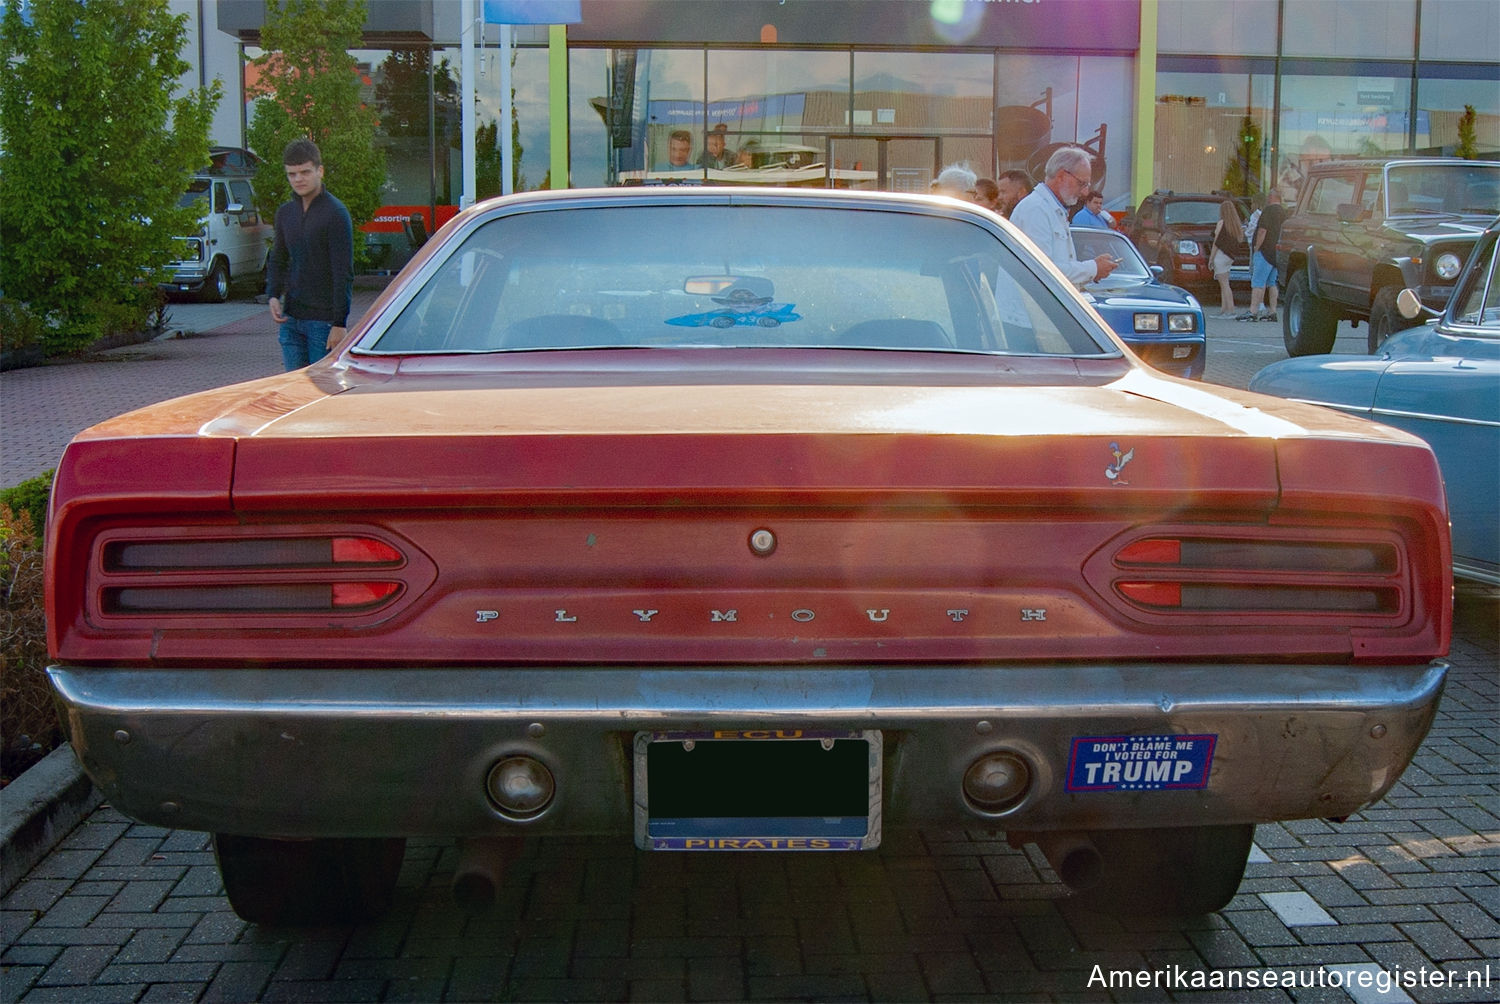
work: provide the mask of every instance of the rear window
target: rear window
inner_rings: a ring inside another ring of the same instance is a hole
[[[1217,199],[1210,201],[1181,201],[1168,203],[1165,208],[1165,220],[1166,224],[1191,225],[1212,225],[1220,220],[1220,203]]]
[[[369,348],[377,352],[422,353],[495,352],[595,348],[805,347],[1044,354],[1104,354],[1115,350],[1096,341],[1021,259],[991,232],[972,222],[913,213],[812,207],[702,204],[546,209],[499,217],[478,228],[436,268],[413,299]]]

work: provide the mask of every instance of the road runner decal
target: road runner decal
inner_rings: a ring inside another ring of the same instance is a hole
[[[1207,786],[1217,735],[1078,736],[1073,739],[1066,784],[1067,791],[1099,791],[1201,789]]]

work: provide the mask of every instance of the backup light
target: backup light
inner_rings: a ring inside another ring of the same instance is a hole
[[[1011,751],[999,751],[984,755],[972,763],[963,777],[963,791],[968,802],[979,811],[986,813],[999,813],[1018,806],[1032,787],[1032,772],[1026,761]]]
[[[544,811],[551,802],[555,793],[555,781],[552,774],[544,764],[532,757],[523,755],[513,755],[500,760],[491,769],[485,782],[490,799],[502,812],[514,818],[523,819],[534,817]]]

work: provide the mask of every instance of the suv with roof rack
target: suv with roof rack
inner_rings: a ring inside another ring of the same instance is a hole
[[[1373,355],[1390,335],[1412,325],[1397,309],[1396,296],[1404,288],[1414,289],[1424,304],[1441,313],[1477,237],[1500,211],[1500,162],[1431,158],[1329,161],[1310,165],[1294,208],[1285,221],[1275,253],[1279,277],[1284,285],[1282,320],[1285,346],[1292,357],[1331,352],[1339,320],[1368,322],[1368,349]]]

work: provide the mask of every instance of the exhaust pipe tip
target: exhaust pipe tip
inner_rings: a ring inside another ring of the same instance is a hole
[[[455,874],[452,885],[452,894],[455,902],[462,908],[470,912],[482,912],[493,905],[498,891],[492,877],[479,871]]]
[[[453,898],[458,905],[471,912],[481,912],[492,906],[497,897],[509,862],[519,854],[522,844],[521,837],[481,837],[477,838],[460,838],[458,845],[459,858],[451,885]]]
[[[1084,832],[1063,833],[1039,835],[1037,842],[1047,860],[1062,882],[1075,891],[1081,892],[1098,885],[1103,877],[1104,866],[1103,857],[1096,845]]]

